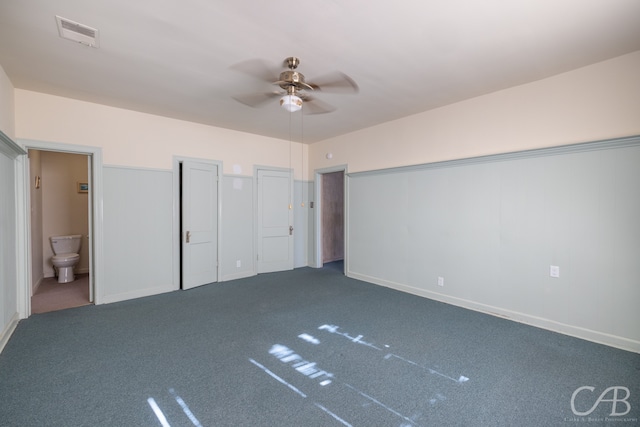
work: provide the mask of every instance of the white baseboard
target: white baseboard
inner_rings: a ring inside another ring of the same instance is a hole
[[[144,289],[136,290],[135,291],[103,296],[96,300],[96,304],[104,304],[118,302],[133,299],[156,295],[169,292],[176,290],[172,284],[167,284],[167,285]]]
[[[566,324],[549,319],[534,316],[527,314],[451,296],[380,279],[348,271],[347,276],[356,279],[382,286],[445,303],[495,316],[570,336],[640,354],[640,341],[592,330],[578,326]]]
[[[30,297],[31,296],[33,296],[37,291],[37,290],[41,284],[44,279],[42,276],[41,278],[37,280],[37,282],[33,285],[31,293]]]
[[[16,311],[0,334],[0,353],[1,353],[17,326],[19,321],[19,315]]]
[[[245,271],[243,272],[242,272],[231,274],[224,275],[221,280],[222,281],[228,281],[240,279],[254,276],[257,274],[253,271]]]

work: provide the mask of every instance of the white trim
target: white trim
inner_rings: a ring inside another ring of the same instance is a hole
[[[19,156],[28,154],[25,150],[17,144],[8,136],[0,129],[0,153],[5,154],[8,158],[14,159]]]
[[[92,238],[92,254],[93,264],[90,268],[93,278],[95,304],[103,304],[103,282],[103,174],[102,151],[101,147],[85,146],[43,141],[19,139],[18,142],[27,150],[31,149],[66,153],[87,155],[91,157],[92,165],[91,172],[93,176],[91,180],[93,186],[92,191],[92,219],[93,229],[89,231]],[[31,313],[30,299],[31,295],[31,254],[30,223],[29,170],[27,157],[20,157],[16,165],[17,199],[17,208],[18,276],[17,281],[18,311],[21,318],[27,318]]]
[[[18,312],[15,312],[7,324],[2,332],[0,332],[0,354],[2,352],[16,328],[18,324],[20,317]]]
[[[139,171],[162,172],[169,172],[169,173],[173,172],[173,169],[161,168],[155,168],[143,167],[124,165],[106,164],[102,164],[104,168],[108,168],[126,170]]]
[[[347,253],[348,245],[348,238],[347,240],[348,230],[348,168],[348,164],[344,164],[326,168],[315,169],[314,174],[314,193],[315,203],[314,207],[315,251],[315,258],[313,267],[320,268],[323,266],[322,257],[322,223],[321,210],[322,180],[321,175],[328,173],[338,172],[343,171],[345,176],[344,187],[344,202],[343,200],[344,212],[344,272],[349,271],[347,270],[348,258]]]
[[[350,257],[348,256],[349,252],[349,202],[348,204],[349,196],[349,192],[350,178],[345,168],[344,177],[344,213],[344,251],[343,270],[343,274],[347,275],[346,274],[350,267],[350,262],[349,264]]]
[[[30,296],[33,296],[37,291],[39,287],[42,283],[44,279],[44,277],[39,279],[38,280],[35,284],[32,284],[32,291]],[[88,273],[88,270],[87,272],[84,273]]]
[[[473,164],[479,164],[493,162],[509,161],[514,159],[531,158],[562,155],[583,152],[589,152],[599,150],[604,150],[615,149],[640,145],[640,136],[626,137],[573,144],[541,148],[473,157],[456,159],[420,164],[370,170],[352,173],[350,175],[354,176],[377,175],[387,173],[392,173],[452,167],[456,167]]]
[[[16,309],[20,318],[27,318],[31,313],[32,278],[31,269],[31,255],[30,204],[29,185],[30,181],[29,172],[29,160],[27,156],[19,156],[15,162],[15,172],[16,204],[15,208],[16,218],[16,290],[17,304]]]
[[[640,353],[640,341],[633,340],[626,338],[575,326],[531,315],[473,301],[447,295],[418,288],[349,271],[347,275],[348,277],[426,298],[505,319],[574,337],[601,344],[633,352]]]

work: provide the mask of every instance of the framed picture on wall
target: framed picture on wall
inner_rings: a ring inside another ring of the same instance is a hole
[[[77,185],[77,192],[80,193],[87,193],[88,191],[88,183],[78,182]]]

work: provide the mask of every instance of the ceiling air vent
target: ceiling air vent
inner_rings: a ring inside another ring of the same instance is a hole
[[[86,45],[97,48],[99,45],[99,32],[98,30],[56,15],[57,24],[60,37]]]

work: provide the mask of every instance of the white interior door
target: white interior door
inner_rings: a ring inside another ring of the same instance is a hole
[[[218,168],[216,164],[201,163],[190,161],[184,161],[182,165],[182,234],[181,238],[182,254],[182,289],[188,289],[217,281],[218,270]]]
[[[293,269],[293,216],[291,196],[292,192],[292,179],[290,171],[257,170],[257,187],[258,207],[257,211],[258,221],[258,241],[257,272],[262,273],[289,270]]]

